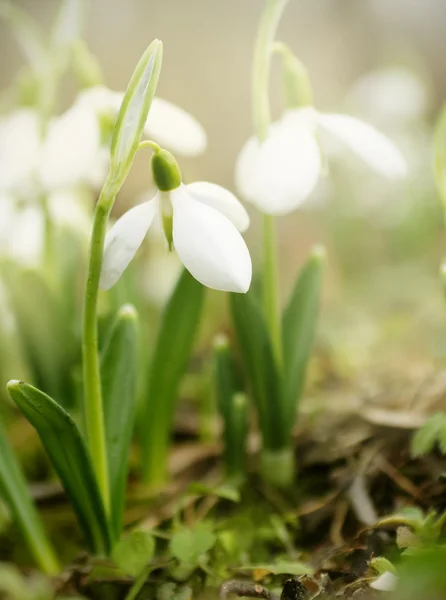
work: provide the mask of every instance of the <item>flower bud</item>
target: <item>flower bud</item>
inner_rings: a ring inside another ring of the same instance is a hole
[[[161,149],[152,155],[151,164],[152,172],[154,181],[158,189],[162,192],[167,192],[177,188],[181,185],[182,179],[180,169],[176,160],[172,154],[166,150]]]

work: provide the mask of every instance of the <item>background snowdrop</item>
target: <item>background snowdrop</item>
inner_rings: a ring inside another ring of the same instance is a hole
[[[383,134],[370,125],[354,117],[341,114],[321,113],[310,107],[288,109],[281,118],[270,126],[265,142],[259,142],[256,137],[250,138],[241,151],[236,164],[236,185],[242,196],[264,213],[274,215],[284,215],[298,208],[308,197],[315,187],[322,173],[323,154],[322,134],[329,135],[360,158],[373,170],[390,179],[400,179],[406,174],[406,163],[398,148]]]

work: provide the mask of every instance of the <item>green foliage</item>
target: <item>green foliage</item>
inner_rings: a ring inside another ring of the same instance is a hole
[[[229,346],[229,342],[225,336],[219,335],[214,342],[214,373],[215,389],[218,407],[223,420],[224,459],[226,474],[229,479],[240,481],[244,478],[246,466],[246,442],[248,430],[248,400],[245,394],[241,393],[242,385],[240,374]]]
[[[102,354],[101,374],[104,403],[104,416],[108,459],[111,512],[110,518],[114,539],[118,540],[121,535],[130,448],[137,404],[137,393],[139,357],[138,348],[138,318],[135,309],[129,305],[125,305],[120,310],[110,332]]]
[[[284,362],[283,379],[283,401],[286,414],[286,420],[292,428],[296,418],[296,407],[303,390],[307,366],[313,346],[316,332],[325,260],[325,252],[323,248],[315,247],[312,251],[297,279],[291,297],[283,315],[283,358]]]
[[[370,567],[376,571],[378,575],[382,575],[386,572],[389,572],[397,576],[397,571],[395,567],[389,560],[384,557],[376,557],[371,559],[369,563]]]
[[[436,444],[438,444],[440,451],[444,454],[446,454],[446,413],[436,413],[429,418],[426,422],[415,434],[412,440],[411,449],[412,456],[417,457],[425,455],[433,451]]]
[[[25,480],[0,423],[0,495],[7,503],[16,523],[41,569],[48,574],[56,574],[59,570],[58,562],[53,550],[44,532],[40,518],[33,503]]]
[[[155,549],[155,540],[151,534],[146,531],[140,530],[134,530],[127,535],[121,538],[114,548],[112,556],[114,561],[121,570],[127,574],[136,577],[149,565],[153,557]]]
[[[259,304],[253,293],[249,292],[245,294],[231,294],[231,306],[233,322],[240,350],[249,379],[251,391],[258,413],[264,448],[271,450],[280,449],[289,442],[287,435],[289,428],[288,424],[284,420],[284,415],[280,409],[280,400],[281,394],[279,374],[265,320]]]
[[[87,449],[76,425],[67,412],[51,398],[36,388],[23,382],[11,381],[7,387],[10,396],[36,430],[55,470],[58,474],[76,512],[78,519],[90,548],[99,553],[108,553],[110,541],[107,522],[102,502]]]
[[[213,548],[217,540],[212,524],[205,522],[200,522],[192,528],[182,528],[173,534],[170,543],[170,550],[173,556],[178,559],[181,563],[192,566],[198,566],[203,555]]]
[[[204,288],[188,272],[184,270],[161,316],[161,323],[150,366],[145,402],[142,413],[142,467],[144,480],[152,484],[162,483],[166,476],[166,465],[171,426],[179,385],[185,371],[201,317],[204,295]]]

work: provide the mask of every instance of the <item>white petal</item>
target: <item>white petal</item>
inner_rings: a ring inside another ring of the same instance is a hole
[[[171,199],[173,207],[173,239],[175,248],[186,269],[201,283],[206,286],[217,290],[238,292],[245,293],[249,288],[252,275],[252,265],[248,249],[242,237],[230,220],[217,210],[197,201],[183,187],[171,192]]]
[[[154,199],[135,206],[120,217],[105,237],[103,260],[100,282],[100,288],[106,290],[112,287],[119,279],[124,271],[135,255],[143,240],[158,210],[158,195]]]
[[[214,208],[224,214],[236,227],[240,232],[244,232],[249,226],[250,221],[249,216],[246,210],[236,197],[235,195],[225,188],[216,184],[205,182],[195,182],[186,186],[188,192],[192,194],[194,198],[203,203]]]
[[[277,122],[270,127],[267,138],[261,145],[256,137],[250,138],[241,151],[236,166],[236,184],[241,196],[255,205],[258,209],[267,214],[283,215],[291,212],[304,202],[315,187],[321,173],[321,159],[320,150],[313,131],[312,114],[307,108],[288,112]]]
[[[347,145],[350,149],[372,168],[390,179],[397,179],[403,177],[407,170],[405,161],[400,151],[390,139],[370,125],[354,117],[338,114],[326,114],[318,113],[316,118],[319,125],[324,129]]]
[[[37,162],[40,148],[40,140],[39,117],[37,112],[29,109],[22,109],[0,119],[0,189],[24,195],[28,194],[32,185],[32,179]]]
[[[117,116],[124,96],[124,92],[116,92],[106,87],[106,86],[99,85],[87,89],[79,94],[76,100],[76,105],[83,108],[99,113],[104,113],[108,112]]]
[[[386,571],[370,584],[370,587],[376,590],[388,592],[393,591],[397,588],[398,579],[392,572]]]
[[[147,121],[144,129],[145,135],[157,141],[160,145],[165,146],[170,150],[186,156],[195,156],[203,153],[207,145],[207,136],[202,126],[197,120],[182,109],[167,101],[159,98],[154,98],[152,103]]]
[[[40,175],[44,187],[51,190],[59,188],[73,186],[90,182],[94,178],[98,178],[97,169],[101,149],[99,124],[94,112],[74,106],[51,123],[41,154]],[[106,170],[102,175],[106,177]]]

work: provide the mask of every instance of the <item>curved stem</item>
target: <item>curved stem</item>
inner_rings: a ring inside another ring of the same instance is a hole
[[[268,89],[273,43],[278,25],[288,0],[267,0],[260,23],[256,39],[253,65],[252,88],[253,115],[255,132],[260,142],[265,140],[270,122],[270,111]],[[274,217],[269,215],[263,215],[263,298],[264,310],[276,358],[280,366],[282,358],[281,326],[278,295],[277,246],[276,242]]]
[[[100,276],[102,264],[103,248],[109,214],[113,205],[116,191],[106,182],[101,192],[95,211],[92,235],[90,245],[89,260],[84,299],[83,316],[83,341],[82,345],[83,361],[84,405],[87,441],[106,513],[109,513],[110,504],[106,444],[100,371],[97,324],[97,302]]]

